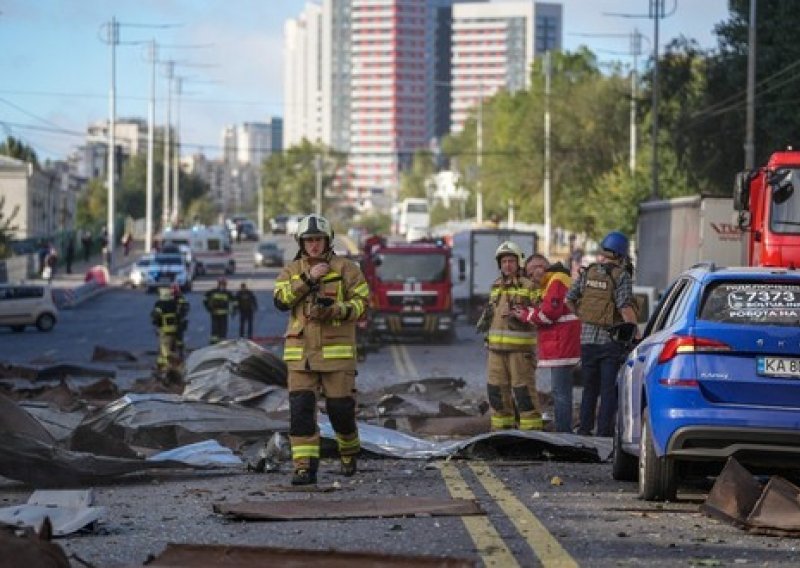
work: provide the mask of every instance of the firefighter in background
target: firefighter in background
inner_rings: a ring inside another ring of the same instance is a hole
[[[235,301],[234,297],[227,289],[227,280],[223,277],[219,277],[217,287],[206,292],[204,299],[204,306],[211,316],[211,332],[210,343],[215,344],[227,338],[228,324],[228,320]]]
[[[600,245],[602,251],[599,262],[593,263],[579,273],[566,295],[567,304],[581,320],[581,368],[583,387],[578,434],[587,436],[592,435],[608,437],[613,436],[617,406],[616,379],[618,370],[625,358],[625,347],[614,339],[610,332],[612,328],[624,322],[637,324],[637,307],[632,288],[632,267],[630,263],[628,238],[620,232],[612,231],[605,236]],[[596,405],[600,398],[599,411]]]
[[[176,340],[176,349],[180,358],[183,359],[185,352],[185,347],[184,338],[185,332],[188,327],[188,317],[190,309],[190,304],[182,292],[181,288],[177,283],[173,283],[172,288],[172,294],[177,303],[178,309],[178,330]]]
[[[151,313],[151,320],[157,331],[159,339],[159,350],[156,362],[157,370],[162,373],[166,373],[171,369],[177,354],[177,339],[180,322],[178,304],[169,288],[159,288],[159,297]]]
[[[251,290],[247,288],[246,283],[242,282],[240,289],[235,296],[235,309],[234,313],[238,313],[239,317],[239,336],[252,339],[253,335],[253,322],[254,314],[258,309],[258,304],[256,296]]]
[[[486,333],[487,359],[487,392],[490,406],[492,410],[491,425],[492,430],[512,429],[517,427],[521,430],[540,430],[544,427],[535,384],[535,368],[536,332],[533,326],[519,321],[514,315],[515,310],[532,306],[539,292],[531,280],[521,275],[521,267],[524,256],[519,246],[508,240],[500,244],[495,253],[496,260],[501,274],[492,285],[488,304],[478,323],[478,331]]]
[[[336,256],[331,248],[334,234],[327,218],[311,214],[302,219],[294,236],[300,248],[294,260],[280,272],[275,284],[274,302],[279,311],[290,311],[284,349],[284,359],[287,363],[290,406],[290,437],[294,470],[292,485],[316,484],[320,453],[320,439],[316,415],[318,394],[324,394],[327,413],[336,436],[343,476],[353,476],[356,471],[356,455],[361,449],[355,417],[356,321],[364,314],[368,301],[368,286],[358,265],[350,260]]]

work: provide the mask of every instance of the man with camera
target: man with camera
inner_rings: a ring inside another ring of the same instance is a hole
[[[289,370],[288,381],[290,408],[290,437],[294,470],[292,485],[316,484],[320,453],[320,438],[317,423],[317,397],[321,393],[325,396],[327,413],[336,436],[343,476],[353,476],[356,471],[356,456],[361,449],[355,417],[356,323],[367,308],[369,289],[361,271],[356,263],[335,255],[332,249],[334,232],[326,218],[311,214],[301,220],[295,236],[299,249],[295,259],[281,271],[275,283],[274,302],[278,310],[290,312],[283,356]]]

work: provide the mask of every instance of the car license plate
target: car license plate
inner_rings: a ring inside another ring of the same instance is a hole
[[[424,316],[402,316],[402,323],[405,325],[422,325],[424,322]]]
[[[758,374],[766,376],[796,378],[800,378],[800,359],[792,358],[770,357],[759,357],[757,360],[757,370]]]

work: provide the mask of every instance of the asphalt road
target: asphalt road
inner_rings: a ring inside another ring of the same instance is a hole
[[[329,493],[290,493],[283,490],[291,471],[286,463],[278,473],[163,473],[133,476],[96,488],[96,504],[108,507],[108,514],[97,530],[59,539],[77,567],[83,565],[77,558],[96,566],[140,565],[151,555],[159,554],[169,542],[229,544],[459,557],[487,566],[760,566],[797,566],[799,539],[755,536],[703,516],[698,509],[709,487],[707,483],[683,488],[676,503],[654,504],[637,500],[635,484],[612,481],[609,463],[593,464],[544,461],[510,461],[506,459],[433,461],[364,459],[355,478],[339,477],[334,460],[322,460],[320,484],[335,488]],[[53,360],[88,361],[95,345],[138,352],[155,350],[156,342],[147,315],[156,298],[139,290],[112,290],[72,310],[65,310],[54,332],[47,334],[31,330],[19,335],[0,329],[0,359],[24,362],[45,356]],[[468,517],[430,516],[335,521],[247,522],[231,520],[212,512],[213,504],[244,501],[375,499],[378,510],[382,499],[409,496],[475,498],[486,514]],[[400,381],[433,376],[462,377],[474,396],[483,396],[484,351],[472,329],[461,323],[456,343],[448,346],[419,343],[386,346],[368,356],[359,371],[359,390],[371,390]],[[234,290],[243,279],[257,292],[261,307],[255,324],[258,337],[281,334],[286,320],[271,305],[271,289],[276,269],[253,269],[250,263],[252,245],[236,245],[238,274],[228,280]],[[188,346],[199,347],[208,342],[208,318],[201,304],[202,293],[215,283],[213,278],[199,280],[189,297],[192,307]],[[31,491],[24,485],[0,478],[0,505],[24,503]]]

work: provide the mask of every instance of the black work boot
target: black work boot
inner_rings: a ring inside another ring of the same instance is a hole
[[[318,458],[311,458],[309,464],[307,465],[296,464],[291,482],[291,484],[296,486],[313,485],[317,483],[317,473],[319,462]]]
[[[356,473],[357,469],[357,460],[355,455],[348,456],[340,456],[341,468],[341,474],[347,477],[352,477]]]
[[[295,486],[309,485],[313,485],[317,483],[317,477],[316,472],[306,468],[300,469],[295,469],[292,477],[291,484]]]

